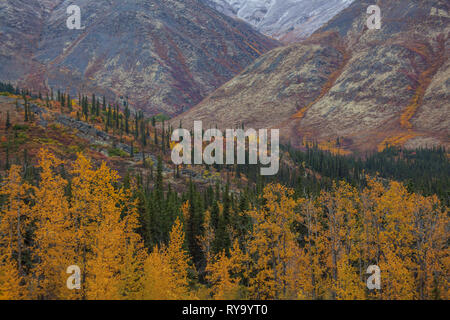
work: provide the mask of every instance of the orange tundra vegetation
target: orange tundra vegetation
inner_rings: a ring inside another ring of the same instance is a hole
[[[334,44],[335,49],[342,54],[342,62],[338,65],[336,70],[330,74],[327,80],[323,86],[318,96],[311,102],[307,105],[302,107],[292,117],[292,119],[301,119],[305,116],[307,111],[315,104],[322,99],[325,95],[329,93],[336,81],[341,75],[348,63],[351,58],[351,54],[346,49],[344,45],[338,41],[338,42]],[[329,36],[333,37],[338,36],[331,32],[327,32],[323,34],[322,33],[321,37],[325,37]],[[314,35],[312,39],[314,43]]]
[[[248,233],[238,236],[230,232],[231,248],[213,255],[210,249],[213,238],[209,211],[204,215],[203,234],[199,240],[207,258],[204,278],[200,281],[187,248],[184,223],[189,216],[189,203],[183,205],[169,235],[169,241],[148,249],[136,231],[139,227],[137,202],[132,196],[135,182],[120,187],[118,174],[103,164],[97,168],[82,154],[70,165],[71,184],[61,175],[62,161],[43,149],[39,157],[40,181],[35,187],[22,180],[20,167],[12,166],[1,184],[0,243],[0,299],[284,299],[450,299],[449,287],[448,208],[443,207],[436,196],[427,197],[411,193],[400,183],[393,181],[387,183],[370,177],[366,188],[359,190],[344,182],[334,183],[330,191],[323,191],[318,198],[297,198],[292,190],[279,184],[270,184],[265,187],[260,205],[242,213],[253,224]],[[369,291],[366,286],[368,265],[378,265],[381,270],[381,290]],[[77,264],[81,270],[81,290],[68,290],[66,268]]]
[[[448,37],[443,34],[439,34],[434,40],[437,48],[433,48],[433,44],[429,43],[421,43],[419,41],[402,45],[407,49],[423,58],[426,62],[427,68],[421,72],[417,69],[419,69],[413,59],[410,60],[414,71],[413,73],[404,73],[415,83],[409,88],[414,90],[414,94],[409,105],[406,107],[401,116],[400,121],[402,128],[412,129],[412,125],[410,122],[417,110],[420,106],[427,90],[434,76],[437,72],[444,64],[448,58],[448,55],[445,49],[445,42]]]

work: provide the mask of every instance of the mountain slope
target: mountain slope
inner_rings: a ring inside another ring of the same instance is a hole
[[[450,22],[448,6],[445,1],[392,1],[379,1],[383,16],[382,30],[368,30],[365,25],[367,17],[366,10],[371,1],[357,1],[318,31],[304,43],[276,49],[264,55],[240,75],[217,90],[200,104],[174,121],[182,119],[185,126],[189,126],[192,120],[202,120],[211,126],[232,127],[242,123],[249,127],[272,127],[281,128],[284,140],[299,148],[305,140],[318,140],[326,148],[333,149],[339,137],[339,147],[351,150],[367,150],[382,149],[386,144],[412,147],[439,144],[449,144],[450,110],[449,97],[450,73],[448,61]]]
[[[305,105],[313,101],[331,74],[336,71],[343,62],[344,57],[338,42],[334,42],[334,46],[324,45],[319,41],[310,41],[273,50],[257,60],[249,68],[217,90],[198,105],[179,117],[187,127],[195,120],[202,120],[211,125],[218,124],[222,127],[239,127],[243,124],[254,128],[269,127],[285,120],[295,113],[301,105]],[[333,37],[329,36],[328,40],[333,44]]]
[[[287,42],[291,42],[305,39],[339,12],[351,4],[352,0],[203,0],[207,3],[219,11],[231,16],[239,18],[251,24],[263,33]]]
[[[37,64],[32,60],[37,47],[42,29],[46,19],[52,7],[62,1],[58,0],[37,1],[21,0],[8,0],[0,2],[0,81],[10,80],[14,81],[33,71],[33,67]]]
[[[218,13],[198,0],[122,0],[78,1],[82,16],[82,30],[69,30],[66,26],[66,9],[73,1],[52,2],[39,0],[28,1],[20,10],[16,1],[9,0],[1,5],[7,8],[2,11],[2,15],[10,16],[9,12],[14,11],[14,16],[0,22],[0,30],[3,36],[10,30],[17,31],[16,44],[8,49],[3,41],[0,47],[2,53],[1,80],[18,82],[22,86],[43,90],[47,87],[68,89],[72,92],[95,92],[113,98],[128,96],[132,106],[153,113],[163,112],[172,116],[198,103],[206,95],[238,73],[261,54],[276,46],[277,42],[262,36],[245,23],[234,20]],[[27,20],[33,21],[33,25],[26,27]],[[26,66],[18,68],[25,60]],[[46,4],[47,8],[36,10]],[[27,17],[33,13],[38,17]],[[24,35],[31,29],[30,35]]]

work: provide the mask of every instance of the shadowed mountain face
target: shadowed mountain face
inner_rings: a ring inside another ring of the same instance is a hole
[[[331,147],[339,137],[339,146],[352,150],[368,150],[381,149],[387,144],[411,147],[441,144],[449,145],[450,111],[450,72],[448,59],[450,42],[450,18],[448,2],[436,0],[418,1],[403,0],[399,1],[385,0],[377,2],[381,9],[382,17],[382,30],[368,30],[366,26],[367,15],[366,10],[373,1],[356,1],[314,34],[310,39],[303,43],[275,49],[259,58],[241,74],[217,90],[200,104],[174,121],[181,119],[186,127],[194,120],[204,120],[204,126],[234,127],[243,124],[253,128],[269,127],[280,128],[285,142],[300,147],[304,140],[316,140]]]
[[[24,0],[9,0],[5,1],[0,1],[0,81],[15,81],[22,78],[33,71],[33,67],[37,64],[33,61],[33,56],[37,49],[43,27],[51,9],[56,5],[62,1],[58,0],[36,1]]]
[[[230,16],[239,18],[249,23],[262,33],[272,36],[288,43],[303,40],[353,2],[353,0],[203,0],[209,5]]]
[[[151,113],[163,112],[170,115],[174,115],[200,102],[206,95],[241,71],[263,53],[279,44],[258,33],[246,24],[226,17],[197,0],[105,0],[94,1],[81,0],[76,3],[81,8],[82,30],[69,30],[66,25],[67,16],[66,9],[73,1],[31,0],[24,1],[8,0],[0,3],[0,81],[10,81],[39,90],[51,87],[86,93],[95,92],[113,98],[128,96],[131,105]]]

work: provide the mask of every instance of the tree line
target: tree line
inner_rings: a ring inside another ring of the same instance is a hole
[[[198,190],[192,182],[187,191],[179,196],[163,180],[160,165],[152,182],[136,175],[122,179],[104,163],[96,167],[81,153],[75,161],[65,163],[46,150],[41,150],[37,167],[39,179],[33,183],[28,182],[21,167],[12,165],[1,185],[0,240],[0,297],[4,299],[237,299],[449,299],[448,209],[441,204],[437,196],[425,196],[410,192],[402,183],[367,177],[367,185],[361,190],[344,181],[334,182],[329,190],[322,190],[318,196],[300,195],[295,190],[276,183],[264,184],[262,190],[246,190],[238,194],[231,192],[226,185]],[[381,268],[381,290],[369,291],[366,286],[366,267],[376,264]],[[80,290],[68,290],[66,268],[71,265],[79,265],[82,277]]]

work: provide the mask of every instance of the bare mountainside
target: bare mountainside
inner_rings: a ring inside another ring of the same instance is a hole
[[[439,144],[449,145],[450,111],[450,93],[449,45],[450,19],[448,2],[435,0],[419,1],[402,1],[385,0],[377,2],[382,12],[382,30],[368,30],[366,26],[367,15],[366,10],[373,1],[356,1],[314,34],[306,42],[276,49],[262,56],[238,76],[217,90],[196,107],[173,121],[182,120],[185,126],[191,125],[193,120],[204,120],[204,126],[234,127],[243,124],[253,128],[269,127],[280,128],[285,142],[300,147],[305,140],[316,140],[329,148],[339,147],[350,150],[370,150],[381,149],[388,145],[402,145],[407,147],[428,146]]]
[[[67,16],[66,9],[74,1],[46,0],[8,0],[0,2],[0,80],[13,82],[22,86],[44,91],[50,87],[76,92],[104,94],[111,99],[123,96],[129,96],[131,105],[150,114],[162,112],[170,115],[174,115],[200,102],[206,95],[241,71],[260,55],[275,47],[278,43],[260,34],[247,24],[221,14],[197,0],[103,0],[95,1],[81,0],[76,3],[81,9],[82,30],[69,30],[66,25]]]
[[[251,24],[258,30],[265,34],[272,36],[285,42],[293,42],[305,39],[342,10],[352,3],[354,0],[204,0],[205,2],[219,11],[233,17],[241,19]]]

